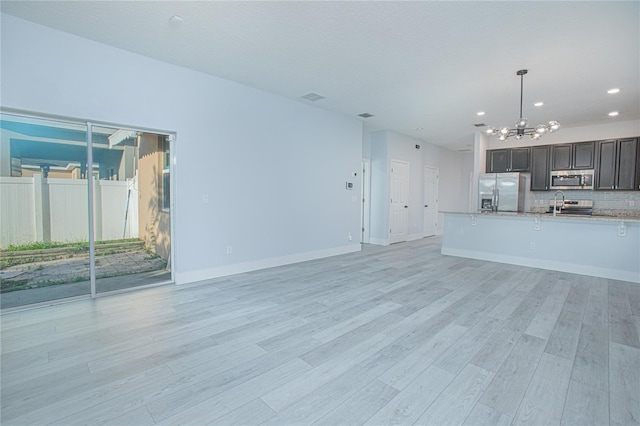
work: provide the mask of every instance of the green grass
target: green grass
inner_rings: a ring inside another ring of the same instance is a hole
[[[83,276],[75,276],[68,279],[46,280],[28,281],[30,280],[14,280],[16,281],[3,280],[0,284],[0,293],[5,293],[22,290],[45,287],[79,282],[88,280],[90,278]]]
[[[88,242],[76,242],[72,243],[58,242],[36,242],[20,245],[9,245],[5,250],[10,252],[34,250],[41,250],[55,248],[71,248],[84,249],[88,248]],[[95,245],[141,241],[138,239],[134,238],[132,239],[123,239],[103,241],[96,241]]]

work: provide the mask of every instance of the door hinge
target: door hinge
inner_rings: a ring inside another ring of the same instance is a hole
[[[363,228],[362,226],[362,232],[366,231],[365,230],[364,226]]]

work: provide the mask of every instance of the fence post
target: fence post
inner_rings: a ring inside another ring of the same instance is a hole
[[[36,242],[51,242],[51,224],[50,209],[49,188],[46,179],[43,179],[41,174],[34,174],[33,178],[34,198],[35,223],[36,237]]]

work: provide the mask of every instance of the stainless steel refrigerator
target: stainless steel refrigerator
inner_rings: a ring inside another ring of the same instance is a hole
[[[524,176],[520,173],[486,173],[479,176],[479,211],[488,211],[523,212],[525,199],[525,181]]]

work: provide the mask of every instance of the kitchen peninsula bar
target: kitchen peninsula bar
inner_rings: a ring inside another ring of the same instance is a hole
[[[442,254],[539,268],[640,283],[640,217],[635,216],[629,217],[553,215],[541,213],[514,213],[444,212]]]

